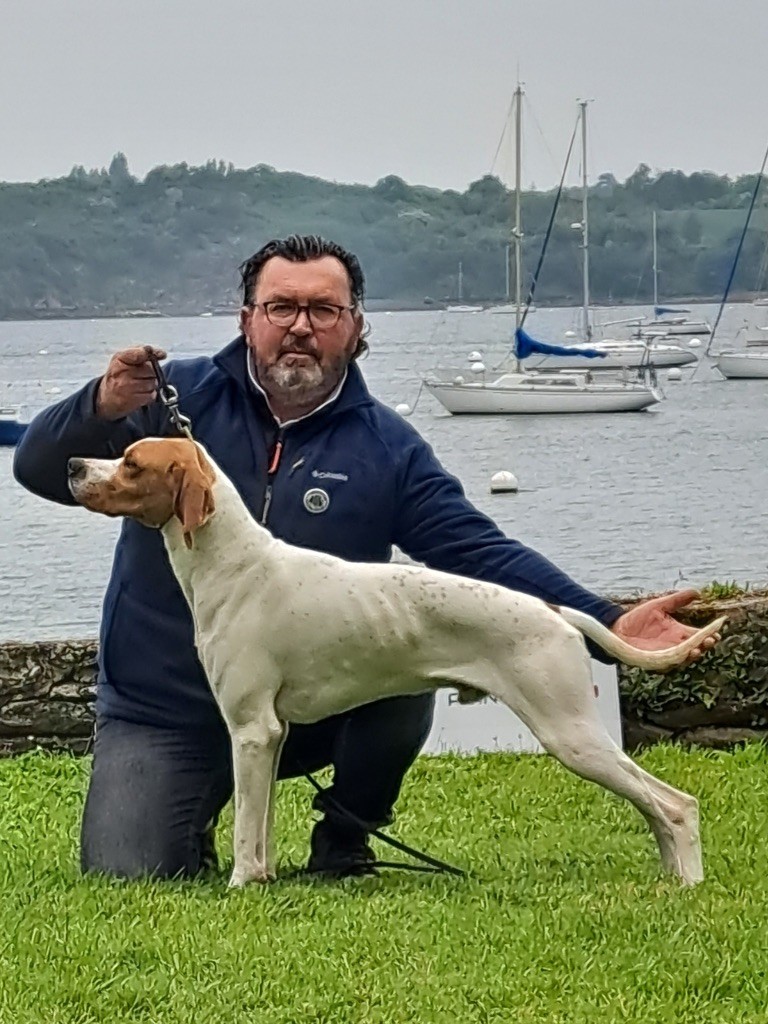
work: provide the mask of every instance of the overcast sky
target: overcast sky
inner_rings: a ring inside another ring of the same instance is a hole
[[[142,176],[155,164],[221,159],[243,168],[261,163],[342,181],[370,183],[391,172],[411,182],[459,189],[491,170],[519,68],[526,91],[525,185],[550,186],[558,176],[580,97],[591,99],[589,173],[611,171],[623,179],[642,161],[656,168],[707,169],[732,175],[758,171],[768,138],[768,0],[444,0],[119,0],[3,0],[0,27],[0,180],[33,180],[67,174],[74,164],[103,167],[117,150],[125,151],[133,173]],[[512,164],[509,155],[494,168],[509,180]]]

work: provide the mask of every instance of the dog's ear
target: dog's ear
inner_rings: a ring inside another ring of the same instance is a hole
[[[202,458],[196,446],[191,444],[190,458],[173,464],[172,471],[176,484],[176,491],[174,505],[174,513],[182,525],[184,542],[188,549],[192,549],[194,532],[209,520],[215,509],[212,488],[214,478],[211,468]]]

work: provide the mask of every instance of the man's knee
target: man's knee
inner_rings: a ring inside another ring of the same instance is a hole
[[[221,757],[215,747],[208,753],[197,743],[161,731],[109,720],[97,730],[96,748],[81,830],[81,867],[84,872],[96,872],[127,879],[150,877],[165,879],[194,876],[209,867],[213,857],[208,827],[230,795],[231,781],[228,759]]]

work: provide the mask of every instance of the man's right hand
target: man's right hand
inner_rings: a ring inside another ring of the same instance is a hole
[[[138,346],[119,351],[113,355],[99,385],[95,402],[95,411],[99,417],[110,420],[120,419],[149,404],[154,400],[156,393],[156,378],[149,358],[150,353],[159,360],[166,358],[166,352],[162,349],[149,346]]]

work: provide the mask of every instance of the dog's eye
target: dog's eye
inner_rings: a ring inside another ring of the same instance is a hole
[[[135,473],[139,472],[141,468],[138,464],[131,459],[125,459],[123,464],[125,469],[130,472]]]

